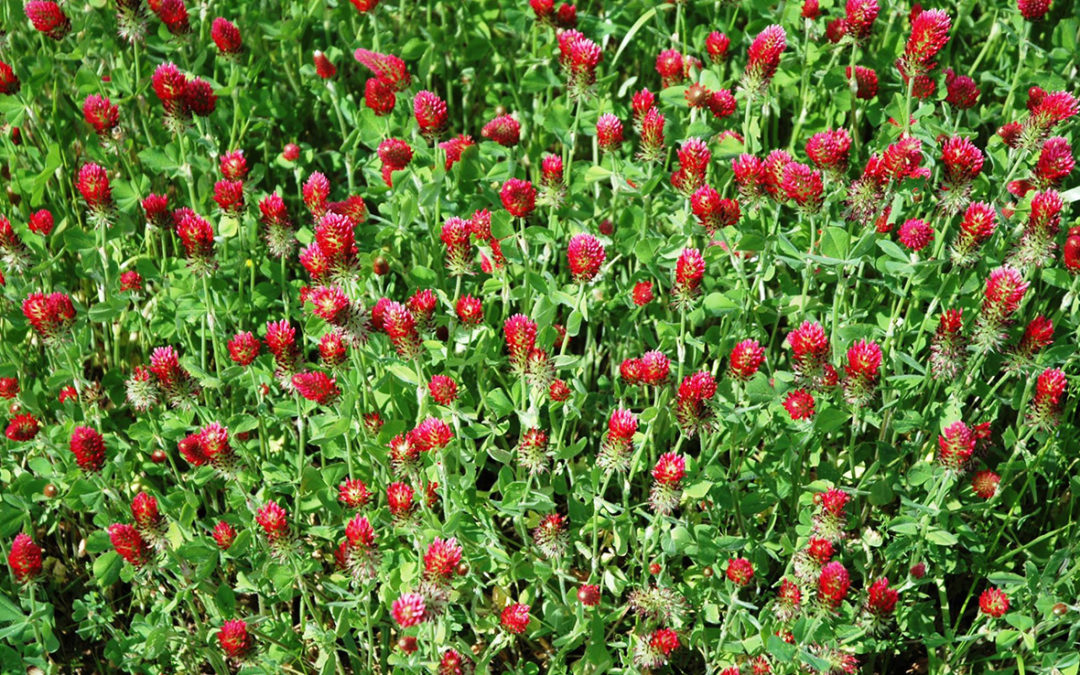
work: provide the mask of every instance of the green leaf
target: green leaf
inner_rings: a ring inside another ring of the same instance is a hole
[[[821,246],[821,251],[824,256],[837,259],[846,259],[849,249],[849,238],[848,233],[844,229],[837,227],[828,227],[822,235]]]
[[[932,542],[944,546],[953,546],[958,543],[958,539],[951,533],[942,529],[937,528],[930,530],[927,534],[927,539]]]
[[[121,569],[123,568],[123,559],[114,551],[107,551],[100,556],[94,561],[93,568],[93,574],[96,581],[102,586],[109,586],[115,583],[119,578]]]

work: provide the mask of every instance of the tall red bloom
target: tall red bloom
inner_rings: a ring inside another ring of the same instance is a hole
[[[528,181],[515,178],[510,178],[504,183],[500,192],[500,198],[504,207],[512,216],[524,218],[531,214],[536,204],[536,191],[532,184]]]
[[[692,436],[697,432],[703,432],[710,429],[714,415],[710,403],[716,393],[717,387],[716,382],[710,372],[704,370],[686,376],[680,384],[675,401],[675,413],[676,419],[683,433],[687,436]]]
[[[495,142],[505,147],[512,147],[518,144],[520,140],[520,122],[511,115],[505,114],[496,117],[483,126],[481,133],[482,137]]]
[[[606,257],[605,249],[598,239],[591,234],[581,233],[571,238],[567,248],[567,256],[572,277],[579,283],[586,283],[592,281],[598,273]]]
[[[1068,385],[1066,375],[1062,370],[1054,368],[1048,368],[1039,375],[1036,382],[1035,392],[1028,415],[1029,421],[1036,426],[1048,428],[1056,425],[1064,406],[1064,399]]]
[[[874,23],[880,10],[877,0],[846,0],[846,13],[844,25],[845,33],[852,36],[856,41],[864,41],[869,37]]]
[[[105,462],[105,447],[104,440],[101,434],[90,427],[78,426],[73,431],[69,444],[70,451],[74,454],[78,465],[85,473],[95,473],[101,471]]]
[[[955,471],[961,471],[965,470],[975,449],[976,439],[971,429],[960,420],[947,426],[939,437],[937,460],[947,469]]]
[[[8,563],[16,580],[20,583],[28,583],[42,572],[42,549],[34,543],[33,539],[28,534],[20,533],[15,538],[8,555]]]
[[[411,84],[411,77],[403,60],[394,55],[374,52],[361,48],[354,52],[355,59],[370,70],[380,80],[397,92],[405,90]]]
[[[218,17],[213,20],[211,31],[211,36],[216,45],[221,53],[225,55],[232,55],[238,53],[242,48],[242,38],[239,30],[234,23],[222,17]]]
[[[241,659],[253,648],[253,642],[248,632],[247,625],[243,620],[236,619],[225,621],[217,635],[219,645],[227,657],[235,659]]]
[[[261,526],[268,540],[273,544],[286,541],[289,537],[289,529],[287,512],[274,501],[269,501],[257,511],[256,518],[257,523]]]
[[[827,564],[823,567],[818,580],[818,599],[825,607],[836,608],[844,599],[850,586],[850,575],[842,563],[834,561]]]
[[[605,113],[599,117],[596,125],[597,141],[600,150],[604,152],[611,152],[617,150],[623,141],[623,126],[618,117],[610,113]]]
[[[31,0],[24,5],[25,13],[37,31],[54,40],[61,40],[70,32],[71,26],[70,20],[57,3],[50,0]]]
[[[136,567],[140,567],[148,562],[151,552],[150,546],[135,527],[127,524],[113,524],[108,529],[111,542],[116,552],[129,563]]]
[[[685,307],[698,295],[705,271],[705,263],[700,251],[692,248],[685,248],[677,261],[672,292],[675,304]]]
[[[420,128],[421,134],[430,141],[438,137],[445,130],[447,123],[447,104],[437,95],[425,89],[416,94],[413,101],[414,115]]]
[[[422,350],[421,340],[417,331],[415,319],[411,311],[402,304],[395,302],[386,303],[383,315],[383,329],[394,345],[398,353],[402,358],[411,360],[419,357]]]
[[[981,612],[993,618],[999,618],[1007,612],[1010,606],[1008,598],[1004,591],[996,588],[988,588],[979,596],[979,607]]]
[[[724,34],[718,31],[713,31],[707,36],[705,44],[707,53],[713,64],[720,63],[726,58],[730,44],[730,39]]]
[[[764,93],[776,72],[781,56],[787,45],[786,40],[786,33],[780,25],[771,25],[766,28],[755,38],[748,51],[748,60],[743,79],[743,87],[752,95],[760,95]]]
[[[22,304],[22,310],[29,323],[43,340],[50,341],[61,339],[69,332],[74,323],[75,315],[75,310],[69,295],[59,292],[55,292],[47,295],[39,292],[29,294]]]
[[[507,606],[502,612],[500,618],[501,625],[510,633],[519,634],[524,633],[530,622],[530,618],[529,614],[530,606],[518,603]]]
[[[977,261],[979,249],[993,234],[996,226],[997,214],[992,205],[984,202],[973,202],[967,208],[960,224],[960,232],[953,243],[950,255],[954,264],[968,266]]]
[[[986,283],[983,302],[975,337],[976,345],[984,351],[999,345],[1003,338],[1002,330],[1010,321],[1012,316],[1019,307],[1029,285],[1024,279],[1020,271],[1012,267],[1004,266],[991,271]]]

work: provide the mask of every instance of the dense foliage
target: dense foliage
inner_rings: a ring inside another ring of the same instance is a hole
[[[1080,228],[1070,228],[1070,205],[1079,197],[1072,148],[1079,20],[1069,0],[943,0],[938,8],[870,0],[784,2],[475,0],[262,2],[97,0],[87,2],[5,1],[0,32],[0,389],[6,417],[0,468],[0,546],[10,568],[0,584],[0,671],[61,673],[608,672],[736,673],[1063,672],[1080,670],[1077,542],[1077,337],[1080,333]]]

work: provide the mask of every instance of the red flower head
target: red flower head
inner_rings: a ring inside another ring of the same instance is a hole
[[[730,355],[728,372],[733,378],[744,381],[756,374],[765,359],[765,350],[757,340],[745,340],[736,344]]]
[[[1066,376],[1062,370],[1050,368],[1041,373],[1037,379],[1034,396],[1028,417],[1032,424],[1042,427],[1050,427],[1056,424],[1063,408],[1064,398],[1068,384]]]
[[[440,405],[449,406],[456,400],[458,394],[457,385],[452,378],[444,375],[434,375],[429,382],[429,391],[432,398]]]
[[[728,579],[740,587],[748,585],[752,581],[754,574],[753,564],[748,560],[744,558],[735,558],[728,560],[726,575]]]
[[[163,519],[159,511],[156,498],[144,492],[138,492],[131,504],[131,513],[138,529],[143,533],[154,533],[161,529]]]
[[[887,578],[883,577],[870,585],[868,592],[867,609],[873,614],[881,616],[892,614],[895,610],[895,606],[898,600],[898,591],[889,587],[889,582]]]
[[[172,35],[182,35],[188,33],[190,29],[188,11],[186,6],[182,0],[161,0],[154,11]],[[154,3],[149,3],[153,9]]]
[[[468,273],[471,267],[470,252],[470,223],[458,217],[451,217],[443,224],[440,237],[445,247],[445,265],[452,275],[457,276]]]
[[[781,56],[786,47],[786,32],[778,25],[771,25],[766,28],[755,38],[748,51],[748,60],[743,79],[743,86],[752,95],[760,95],[764,93],[777,70]]]
[[[500,621],[504,629],[513,634],[523,634],[531,621],[529,616],[530,606],[518,603],[508,606],[501,612]]]
[[[68,295],[59,292],[55,292],[48,295],[41,293],[32,293],[23,301],[22,310],[28,321],[41,338],[47,341],[62,338],[69,331],[74,323],[75,309]]]
[[[248,175],[248,168],[243,150],[234,150],[222,154],[219,160],[219,168],[224,178],[231,181],[241,181]]]
[[[562,402],[567,400],[571,393],[569,387],[566,382],[560,379],[555,379],[551,384],[549,388],[549,396],[553,402]]]
[[[106,170],[93,162],[88,162],[80,168],[76,182],[76,187],[91,211],[99,213],[108,211],[112,206],[111,187]]]
[[[233,361],[239,365],[244,366],[250,365],[258,355],[260,348],[260,343],[251,332],[238,332],[227,344],[230,357]]]
[[[441,581],[445,581],[453,576],[456,572],[456,567],[462,558],[462,549],[455,538],[443,539],[436,537],[423,556],[425,575],[430,579]]]
[[[5,434],[8,439],[15,442],[23,442],[31,440],[36,436],[39,430],[39,422],[32,414],[26,413],[13,416],[5,430]]]
[[[688,197],[704,184],[706,171],[712,155],[705,142],[697,138],[691,138],[684,142],[677,152],[679,164],[679,168],[671,176],[672,185]]]
[[[212,534],[216,544],[220,550],[229,550],[237,535],[236,530],[225,521],[219,521],[213,529]]]
[[[361,48],[354,51],[354,58],[363,65],[373,72],[378,79],[398,92],[405,90],[411,82],[411,77],[407,70],[405,63],[397,56],[369,51]]]
[[[827,130],[814,135],[806,142],[806,153],[808,157],[819,169],[835,174],[842,174],[847,168],[850,148],[852,140],[846,129]]]
[[[956,75],[951,68],[946,68],[945,73],[945,80],[947,91],[946,102],[958,110],[970,109],[976,105],[981,92],[973,79],[965,75]]]
[[[951,20],[947,13],[942,10],[925,10],[912,19],[912,29],[906,45],[904,54],[898,62],[898,66],[905,78],[923,76],[936,65],[933,60],[949,40],[948,32],[951,27]]]
[[[565,30],[558,34],[558,41],[560,52],[560,65],[567,79],[567,88],[571,98],[575,99],[587,96],[596,79],[596,70],[603,56],[601,48],[594,42],[575,30]]]
[[[336,67],[321,50],[317,50],[313,52],[313,60],[316,70],[318,76],[323,79],[333,78],[337,71]]]
[[[543,157],[541,165],[541,201],[550,205],[558,206],[562,200],[564,188],[564,169],[562,157],[555,155],[548,154]]]
[[[42,549],[34,543],[29,535],[20,532],[15,538],[8,556],[8,563],[11,568],[16,580],[20,583],[27,583],[42,572]]]
[[[107,134],[119,124],[119,108],[110,102],[108,98],[94,94],[86,97],[83,104],[84,120],[94,128],[97,134],[102,135]]]
[[[600,601],[600,589],[598,585],[582,584],[578,590],[577,595],[578,600],[586,607],[592,607],[598,605]]]
[[[402,629],[417,625],[425,621],[427,609],[425,603],[424,597],[417,593],[408,592],[403,594],[391,604],[391,612],[395,620]]]
[[[524,372],[529,352],[534,349],[537,331],[537,324],[524,315],[518,314],[510,317],[504,324],[504,335],[512,364],[517,372]]]
[[[970,428],[960,420],[947,426],[939,437],[938,460],[945,468],[956,471],[964,471],[975,449],[976,439]]]
[[[815,400],[812,394],[803,388],[789,392],[782,404],[787,411],[792,420],[797,421],[805,419],[810,419],[815,413]]]
[[[717,31],[713,31],[707,36],[705,45],[707,53],[712,63],[716,64],[720,63],[726,59],[731,40],[724,34]]]
[[[872,393],[872,389],[876,383],[882,359],[882,352],[880,346],[873,342],[865,340],[859,340],[847,351],[847,362],[844,367],[847,377],[844,384],[845,388],[845,396],[849,401],[857,404],[866,401]]]
[[[414,498],[414,489],[407,484],[399,482],[391,483],[387,488],[387,497],[388,505],[392,515],[396,518],[406,518],[416,509],[416,505],[413,500]]]
[[[218,17],[213,20],[211,31],[211,37],[221,53],[225,55],[237,54],[242,49],[242,40],[240,31],[232,22],[222,17]]]
[[[326,213],[327,203],[330,191],[330,187],[329,182],[325,175],[319,172],[313,172],[305,182],[302,188],[303,201],[311,212],[313,217],[317,220],[323,217]]]
[[[185,85],[183,98],[186,109],[197,116],[204,117],[208,116],[214,112],[217,98],[212,87],[208,82],[196,77]]]
[[[705,271],[705,263],[700,251],[692,248],[684,248],[677,262],[672,293],[677,304],[685,306],[698,294]]]
[[[120,288],[121,292],[134,292],[141,291],[143,280],[140,274],[134,270],[129,270],[122,273],[120,277]]]
[[[618,117],[610,113],[605,113],[599,117],[596,127],[598,145],[601,151],[606,152],[617,151],[623,141],[623,126]]]
[[[818,0],[804,0],[802,7],[801,14],[802,18],[813,20],[818,18],[820,15],[820,8]]]
[[[1001,339],[1000,329],[1010,321],[1011,316],[1018,308],[1025,294],[1029,284],[1024,280],[1021,272],[1014,268],[1006,266],[992,270],[987,280],[977,335],[977,342],[988,347],[999,344]]]
[[[512,216],[524,218],[529,216],[535,208],[536,198],[536,191],[532,184],[528,181],[515,178],[511,178],[505,182],[500,192],[500,198],[504,207]]]
[[[411,360],[419,357],[422,351],[422,345],[416,326],[415,318],[408,308],[396,302],[387,302],[383,311],[383,329],[394,345],[398,353],[402,358]]]
[[[373,111],[378,116],[384,116],[390,114],[396,105],[396,96],[393,87],[387,84],[378,78],[372,77],[367,80],[365,84],[365,96],[364,94],[365,105]]]
[[[880,9],[876,0],[847,0],[846,7],[845,32],[859,42],[866,40],[870,35],[875,21],[879,13]]]
[[[453,649],[447,649],[443,654],[440,660],[438,671],[438,675],[467,675],[473,672],[472,662]],[[539,1],[548,1],[546,0],[530,0],[530,2]]]
[[[641,123],[640,142],[640,148],[638,154],[638,158],[644,161],[659,161],[664,155],[664,129],[666,121],[664,116],[657,108],[652,107],[645,113]]]
[[[1080,106],[1073,95],[1065,91],[1055,91],[1029,99],[1030,114],[1019,129],[1019,144],[1027,148],[1035,147],[1057,125],[1077,115]],[[1032,106],[1032,100],[1038,101]]]
[[[973,477],[972,482],[972,488],[976,495],[983,499],[989,500],[997,494],[1000,481],[1000,476],[992,471],[985,470],[977,472]]]
[[[482,303],[480,300],[470,295],[465,295],[458,299],[455,309],[459,319],[465,326],[476,326],[483,322],[484,314]]]
[[[656,70],[661,76],[662,84],[662,88],[666,88],[677,84],[683,80],[684,76],[683,59],[682,54],[677,50],[671,48],[660,53],[656,59]]]
[[[579,283],[585,283],[593,280],[598,273],[606,257],[605,249],[598,239],[590,234],[581,233],[572,237],[567,248],[567,256],[572,276]]]
[[[661,455],[653,469],[652,474],[656,482],[665,485],[674,486],[678,486],[685,475],[686,471],[686,462],[684,457],[674,453],[666,453]]]
[[[842,563],[834,561],[823,566],[818,581],[818,598],[826,607],[835,608],[843,601],[850,586],[850,575]]]
[[[980,173],[984,160],[983,153],[967,139],[959,137],[950,137],[942,145],[942,161],[944,165],[944,184],[942,188],[942,200],[949,211],[956,212],[967,203],[967,199],[971,189],[971,184]]]
[[[678,635],[674,630],[666,628],[656,630],[652,633],[649,639],[649,646],[661,654],[666,657],[672,652],[680,646]]]
[[[926,247],[933,239],[934,232],[931,226],[923,220],[915,219],[909,219],[898,229],[898,238],[901,243],[912,251],[917,252]]]
[[[58,41],[62,39],[70,32],[71,26],[70,20],[56,2],[39,0],[31,0],[24,5],[25,13],[36,30],[50,38]]]
[[[505,114],[496,117],[487,123],[483,128],[481,132],[482,137],[495,142],[505,147],[512,147],[518,144],[520,137],[520,124],[516,118],[509,114]]]
[[[653,281],[642,281],[636,283],[632,292],[632,296],[634,304],[640,307],[644,306],[653,300]]]
[[[1075,233],[1071,230],[1063,248],[1063,265],[1070,273],[1075,274],[1080,273],[1080,233]]]
[[[85,473],[95,473],[101,471],[105,462],[105,446],[103,438],[100,433],[90,427],[78,426],[74,430],[70,440],[69,447],[71,451],[75,456],[78,465]]]
[[[655,95],[647,89],[643,89],[633,94],[632,99],[632,105],[633,117],[635,128],[638,128],[649,110],[653,109],[655,102]]]
[[[200,276],[206,276],[217,266],[214,257],[214,242],[215,234],[212,225],[205,219],[193,213],[189,213],[182,216],[176,228],[176,234],[180,239],[185,251],[189,265],[194,273]]]
[[[823,196],[823,185],[821,173],[801,163],[795,162],[789,162],[783,168],[782,177],[780,185],[787,197],[792,200],[799,209],[806,213],[816,213],[821,207]]]
[[[734,227],[738,222],[741,214],[738,201],[721,198],[718,192],[710,186],[702,185],[691,195],[691,208],[699,223],[711,237],[719,229],[726,227]]]
[[[995,588],[989,588],[980,595],[979,602],[980,611],[989,616],[995,618],[999,618],[1005,614],[1009,609],[1010,605],[1007,595],[1002,590]]]
[[[296,391],[307,400],[313,401],[320,405],[332,405],[341,394],[341,390],[336,386],[336,379],[320,371],[305,371],[293,375],[291,382]]]
[[[989,204],[982,202],[973,202],[968,207],[960,224],[960,233],[953,244],[951,255],[954,264],[965,265],[972,265],[978,258],[978,250],[981,245],[992,236],[996,226],[997,215],[995,209]]]
[[[1041,20],[1050,10],[1052,0],[1017,0],[1017,6],[1022,15],[1026,20],[1033,21]]]
[[[1042,187],[1054,187],[1070,174],[1075,166],[1075,161],[1072,155],[1071,146],[1065,138],[1058,136],[1049,139],[1043,143],[1035,171],[1036,182]]]
[[[145,541],[136,528],[127,524],[113,524],[108,529],[111,542],[116,552],[129,563],[136,567],[140,567],[147,562],[151,552],[149,544]]]
[[[533,540],[539,550],[548,558],[557,558],[566,552],[568,545],[568,519],[556,513],[543,516],[533,532]]]
[[[273,544],[287,540],[289,536],[289,529],[287,512],[274,501],[270,501],[257,511],[256,518],[257,523],[262,527],[268,540]]]
[[[0,60],[0,94],[7,95],[12,95],[17,94],[21,86],[19,78],[14,73],[10,65]]]
[[[0,398],[11,399],[15,398],[19,393],[20,389],[18,381],[16,378],[8,377],[2,377],[0,380]]]
[[[392,172],[405,169],[412,160],[413,154],[411,147],[403,139],[391,138],[381,142],[377,149],[377,153],[382,163],[382,176],[387,186],[393,187]]]
[[[783,192],[784,171],[787,165],[794,161],[787,151],[777,149],[770,152],[762,164],[762,173],[760,177],[761,186],[770,197],[779,202],[783,199]]]
[[[461,134],[444,142],[440,143],[439,146],[445,152],[446,156],[444,168],[448,171],[453,165],[460,160],[465,149],[476,144],[470,135]]]
[[[430,141],[438,137],[445,130],[447,123],[447,105],[438,95],[426,90],[422,90],[415,95],[413,102],[414,115],[419,126],[421,134]]]
[[[147,224],[157,227],[166,227],[171,218],[168,206],[168,200],[166,196],[152,193],[141,201],[141,206],[144,212]]]
[[[245,205],[243,189],[243,182],[238,180],[220,180],[215,185],[213,198],[223,212],[230,215],[239,216],[243,212]]]
[[[251,650],[253,644],[248,632],[247,625],[243,620],[235,619],[225,622],[217,634],[217,639],[222,650],[228,658],[241,659]]]
[[[860,66],[856,66],[855,71],[856,87],[856,98],[864,100],[869,100],[875,97],[878,92],[878,78],[876,72],[871,68]],[[851,67],[847,66],[845,76],[849,81],[852,76]]]
[[[379,0],[350,0],[356,9],[362,13],[372,12],[379,4]]]
[[[427,417],[416,426],[407,436],[414,448],[422,452],[432,452],[446,447],[453,438],[453,433],[448,425],[443,421],[433,417]]]
[[[679,387],[675,403],[675,416],[683,433],[688,436],[692,436],[695,432],[708,430],[710,426],[713,416],[709,403],[715,395],[717,386],[715,380],[708,371],[700,371],[685,377]]]
[[[1028,324],[1021,340],[1016,349],[1016,355],[1022,359],[1030,359],[1038,352],[1053,342],[1054,325],[1052,321],[1044,316],[1038,315]]]

